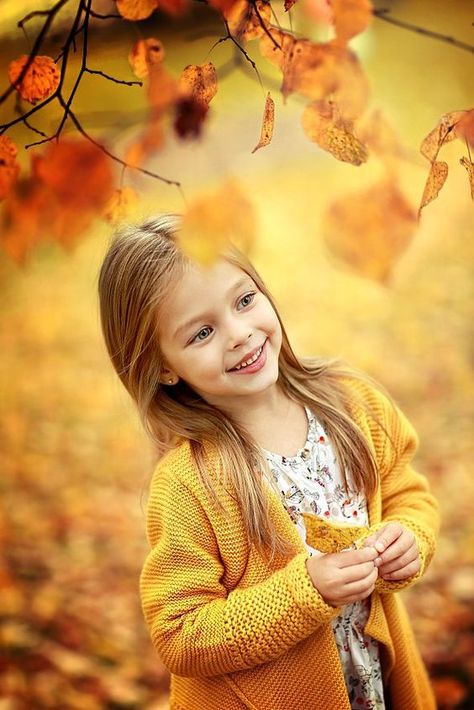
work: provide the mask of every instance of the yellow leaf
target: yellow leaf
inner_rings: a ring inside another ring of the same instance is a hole
[[[260,138],[259,142],[255,147],[252,152],[253,153],[260,148],[269,144],[271,141],[273,135],[274,119],[274,103],[269,91],[266,98]]]
[[[334,155],[337,159],[355,165],[359,165],[368,159],[367,149],[352,132],[353,128],[351,122],[344,121],[332,102],[316,101],[307,106],[302,115],[302,126],[309,139],[316,143],[323,149]]]
[[[460,160],[461,165],[465,167],[468,173],[469,183],[470,183],[471,197],[474,201],[474,163],[466,157],[462,157]]]
[[[157,8],[158,3],[157,0],[116,0],[117,8],[121,16],[128,20],[136,21],[148,18]]]
[[[60,78],[60,73],[56,64],[53,59],[47,56],[35,56],[20,82],[19,80],[20,75],[28,61],[29,55],[22,55],[19,59],[12,61],[9,66],[9,78],[10,82],[16,89],[22,98],[32,104],[42,101],[52,94],[57,89]]]
[[[253,206],[235,182],[230,180],[214,192],[197,199],[190,205],[183,216],[182,227],[178,235],[178,241],[183,252],[192,260],[203,265],[212,265],[231,243],[245,253],[249,250],[255,238],[256,220]]]
[[[361,276],[387,284],[395,262],[409,245],[417,228],[416,212],[407,202],[395,183],[388,181],[382,181],[361,192],[346,196],[334,202],[327,211],[322,225],[325,241],[330,253],[340,262],[345,264]]]
[[[447,178],[448,172],[448,164],[443,161],[433,161],[425,186],[419,210],[419,213],[424,206],[437,197]]]

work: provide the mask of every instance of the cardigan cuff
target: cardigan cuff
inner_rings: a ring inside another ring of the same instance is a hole
[[[305,611],[315,620],[320,623],[324,623],[338,616],[341,611],[341,607],[335,607],[325,602],[322,596],[313,584],[308,570],[306,566],[306,560],[310,558],[309,552],[304,551],[296,555],[287,566],[287,583],[298,605]]]

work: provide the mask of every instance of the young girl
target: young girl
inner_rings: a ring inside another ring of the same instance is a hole
[[[431,710],[435,704],[426,669],[418,651],[405,607],[397,592],[416,583],[425,572],[434,552],[439,523],[438,506],[425,478],[410,465],[418,444],[417,432],[378,382],[336,359],[299,358],[293,352],[271,296],[248,259],[232,245],[207,269],[190,262],[179,249],[180,217],[166,214],[120,232],[107,252],[99,277],[101,319],[106,345],[114,367],[137,406],[144,425],[161,456],[151,481],[147,510],[147,532],[150,548],[139,579],[143,612],[154,646],[171,674],[170,703],[171,710],[346,710],[353,709]]]

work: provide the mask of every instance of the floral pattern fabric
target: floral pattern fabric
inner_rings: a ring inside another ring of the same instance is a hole
[[[309,409],[305,407],[308,420],[308,432],[306,444],[294,456],[286,457],[263,449],[272,474],[279,488],[284,504],[310,554],[316,552],[306,541],[306,532],[302,512],[312,513],[331,522],[349,522],[361,526],[369,526],[365,496],[353,488],[351,480],[348,476],[349,497],[347,496],[334,452],[323,428]],[[333,631],[341,662],[352,710],[385,710],[384,693],[378,641],[363,632],[370,610],[370,597],[344,606],[340,615],[332,621]]]

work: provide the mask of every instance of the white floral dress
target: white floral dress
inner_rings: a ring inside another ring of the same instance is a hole
[[[329,521],[340,522],[352,522],[360,526],[369,526],[365,497],[351,486],[351,479],[348,478],[350,497],[346,496],[342,479],[332,447],[323,428],[309,409],[305,407],[308,420],[308,434],[305,446],[293,456],[285,457],[263,449],[273,476],[281,493],[283,502],[288,512],[311,555],[316,551],[306,541],[306,532],[301,512],[312,513]],[[378,641],[362,633],[370,611],[370,598],[342,606],[342,613],[332,621],[335,640],[339,653],[352,710],[385,710],[382,674],[380,663]]]

